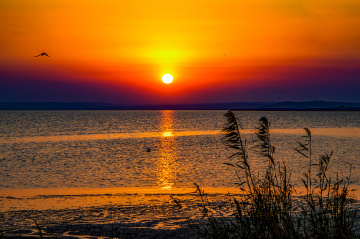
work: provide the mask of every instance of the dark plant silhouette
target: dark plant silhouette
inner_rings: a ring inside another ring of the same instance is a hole
[[[317,163],[313,163],[311,130],[305,128],[305,135],[295,150],[309,161],[307,170],[304,174],[303,183],[306,189],[306,193],[299,205],[294,205],[293,200],[296,191],[291,183],[291,176],[283,162],[278,162],[275,157],[275,148],[272,144],[270,130],[270,123],[264,116],[260,119],[255,133],[256,139],[253,145],[248,149],[247,142],[241,135],[241,124],[232,111],[225,113],[226,124],[223,130],[224,135],[222,139],[225,145],[234,152],[229,156],[231,162],[226,164],[234,168],[239,180],[236,184],[243,193],[243,197],[233,199],[233,217],[223,217],[215,216],[209,209],[210,205],[206,201],[206,196],[197,184],[197,190],[203,201],[200,208],[203,213],[203,217],[207,219],[206,227],[198,228],[201,235],[210,238],[318,238],[355,238],[355,229],[358,219],[358,209],[353,207],[354,199],[349,196],[349,185],[351,173],[351,166],[349,176],[344,180],[337,177],[333,181],[327,172],[332,153],[321,155]],[[250,161],[249,150],[258,158],[262,158],[267,164],[267,168],[263,174],[253,171]]]

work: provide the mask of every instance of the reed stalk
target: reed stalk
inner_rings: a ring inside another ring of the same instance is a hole
[[[244,197],[234,198],[232,203],[234,207],[233,217],[227,218],[216,217],[212,214],[203,192],[197,184],[197,190],[203,201],[201,207],[203,217],[207,219],[207,223],[200,234],[207,238],[262,238],[267,239],[296,238],[320,238],[356,238],[355,231],[359,221],[359,209],[354,207],[355,198],[350,195],[349,187],[351,175],[351,164],[348,177],[341,179],[337,175],[335,179],[331,178],[328,171],[330,161],[333,154],[331,153],[320,155],[318,161],[314,163],[312,148],[312,140],[311,131],[307,128],[295,151],[308,160],[308,166],[302,181],[306,189],[306,193],[299,206],[294,205],[293,200],[296,192],[291,181],[291,176],[284,162],[277,161],[275,154],[275,148],[272,144],[270,129],[270,123],[265,116],[261,118],[255,132],[256,140],[252,146],[248,148],[246,139],[241,134],[241,124],[232,111],[225,113],[226,123],[224,127],[222,140],[227,148],[231,149],[233,153],[229,157],[232,162],[225,163],[234,169],[239,181],[235,183],[243,193]],[[267,166],[264,175],[256,171],[251,167],[249,150],[258,158],[264,159]]]

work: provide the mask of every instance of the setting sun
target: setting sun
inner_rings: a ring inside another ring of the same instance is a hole
[[[166,74],[162,76],[162,80],[165,84],[169,84],[172,83],[173,79],[173,76],[170,74]]]

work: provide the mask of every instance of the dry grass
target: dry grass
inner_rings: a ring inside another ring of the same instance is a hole
[[[308,161],[308,168],[304,174],[303,183],[307,192],[298,205],[293,204],[295,190],[292,184],[290,175],[285,164],[276,160],[275,153],[275,148],[272,144],[270,132],[270,123],[264,116],[259,120],[259,124],[256,128],[256,140],[250,148],[240,132],[241,127],[240,122],[230,110],[225,115],[227,121],[223,131],[223,143],[234,152],[230,156],[231,162],[227,164],[235,170],[239,180],[236,184],[243,193],[244,197],[234,199],[232,217],[219,217],[219,209],[216,213],[210,209],[203,191],[196,184],[198,192],[203,197],[203,202],[200,208],[206,221],[205,225],[194,227],[199,234],[207,238],[316,238],[356,238],[355,230],[359,219],[358,209],[354,205],[355,199],[350,196],[349,184],[351,175],[351,164],[349,176],[344,179],[329,177],[328,166],[333,153],[320,155],[315,161],[312,151],[312,141],[310,129],[305,128],[305,134],[295,150]],[[261,174],[251,167],[249,151],[255,152],[256,157],[262,158],[267,164],[266,174]]]

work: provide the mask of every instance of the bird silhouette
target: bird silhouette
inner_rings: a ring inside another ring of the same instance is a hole
[[[38,55],[34,57],[45,56],[50,57],[47,53],[43,52],[43,53],[38,54],[40,55]]]

